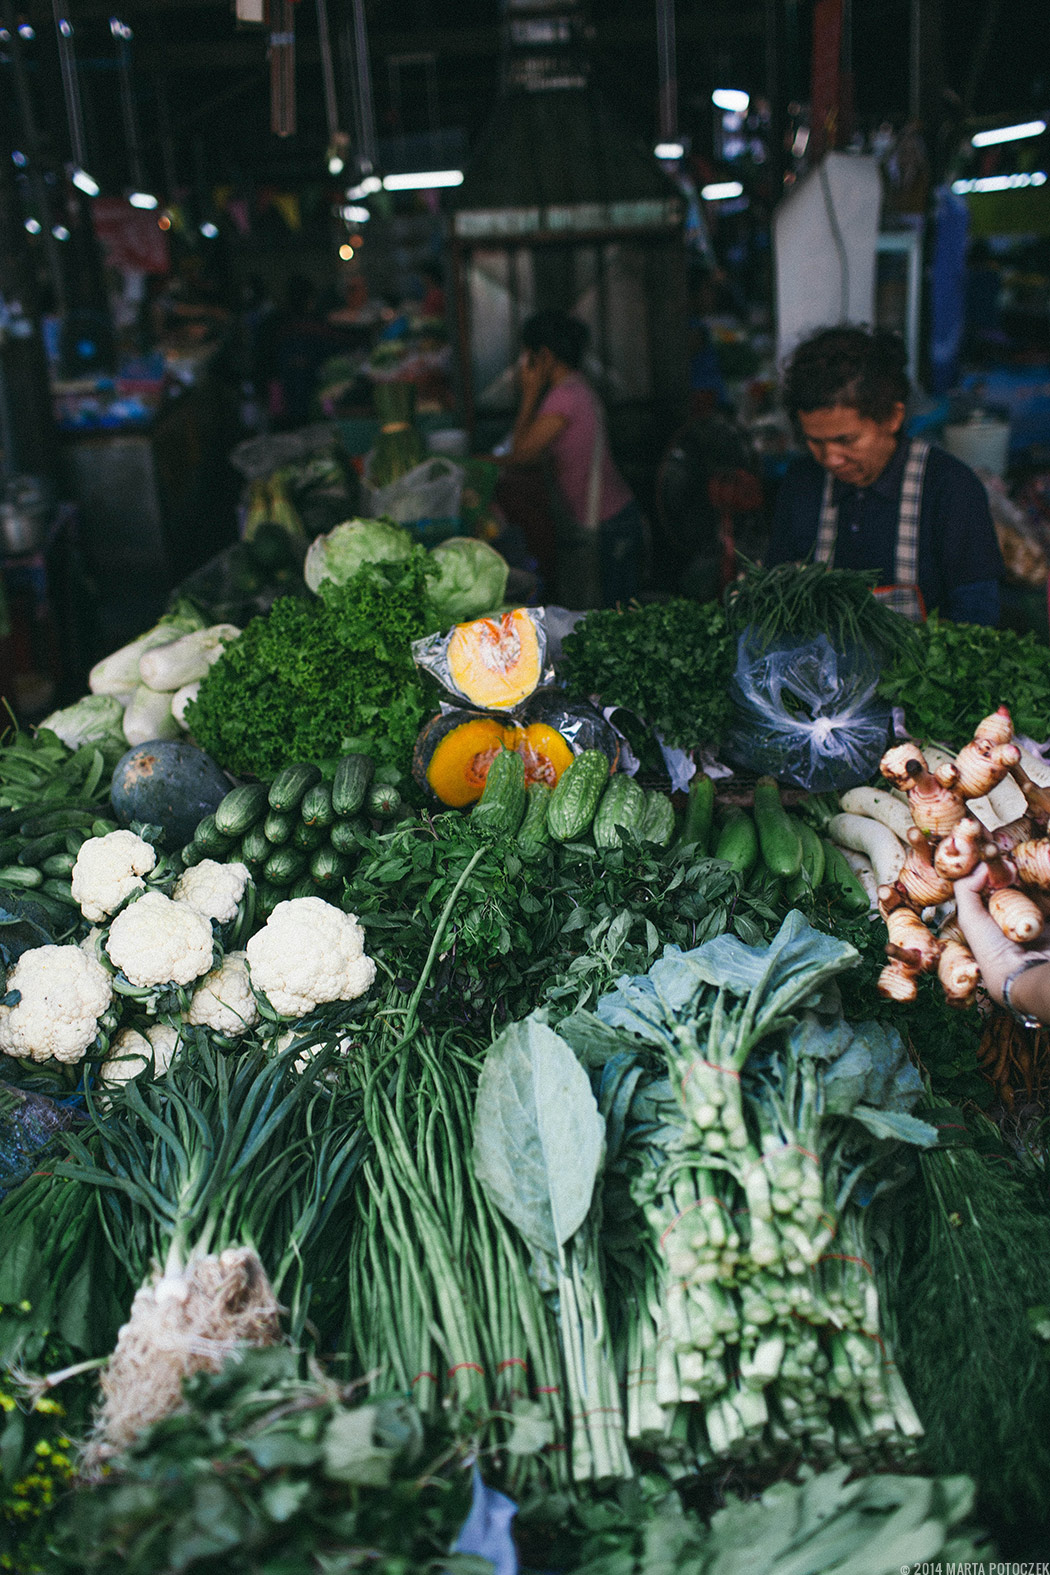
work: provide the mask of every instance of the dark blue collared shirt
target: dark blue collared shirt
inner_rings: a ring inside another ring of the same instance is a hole
[[[918,576],[926,608],[954,621],[996,625],[999,615],[999,583],[1004,567],[983,484],[969,466],[935,445],[928,455],[920,504]],[[832,496],[838,508],[838,528],[834,564],[837,568],[878,570],[878,584],[893,584],[900,495],[908,444],[902,441],[882,474],[868,487],[862,489],[836,479]],[[768,565],[809,559],[816,542],[826,471],[808,454],[795,462],[784,477],[777,499],[770,544],[765,560]]]

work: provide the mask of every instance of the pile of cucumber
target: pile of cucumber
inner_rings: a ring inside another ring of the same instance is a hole
[[[316,763],[300,762],[286,766],[269,782],[253,782],[233,788],[212,812],[201,820],[180,856],[184,869],[207,859],[246,864],[257,887],[257,908],[265,917],[283,899],[320,895],[337,902],[360,849],[362,835],[370,829],[370,821],[390,821],[402,811],[402,800],[396,786],[376,780],[376,765],[369,755],[355,752],[340,756],[330,780]]]
[[[585,749],[570,762],[552,789],[540,780],[526,786],[524,759],[517,751],[503,749],[493,758],[481,797],[470,814],[473,823],[516,836],[521,854],[527,858],[536,857],[547,845],[573,843],[589,836],[600,851],[620,846],[626,834],[664,848],[671,842],[676,825],[671,798],[655,789],[645,789],[633,778],[622,773],[610,774],[609,759],[600,749]]]
[[[688,839],[712,856],[725,861],[747,879],[751,887],[797,902],[821,887],[834,887],[834,894],[849,912],[867,912],[870,903],[866,891],[836,845],[820,835],[805,817],[791,813],[783,804],[776,779],[765,775],[755,783],[752,812],[740,807],[726,807],[716,824],[714,813],[715,787],[711,780],[700,775],[691,785],[685,828],[695,826],[698,833]]]
[[[117,830],[117,821],[106,818],[109,775],[103,751],[88,744],[72,751],[47,728],[33,734],[22,731],[11,733],[0,744],[0,904],[4,892],[31,895],[51,917],[58,933],[80,916],[71,894],[71,874],[80,846],[88,838]]]
[[[81,844],[89,838],[103,836],[118,829],[116,821],[102,817],[97,802],[72,800],[34,813],[21,810],[9,811],[0,817],[0,888],[28,891],[46,907],[57,905],[65,912],[53,911],[53,918],[69,921],[69,909],[80,910],[71,893],[72,872]]]

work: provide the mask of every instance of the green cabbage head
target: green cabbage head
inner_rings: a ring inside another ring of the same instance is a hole
[[[436,627],[443,628],[474,619],[497,608],[504,600],[509,569],[505,558],[487,543],[475,537],[453,537],[435,545],[429,556],[439,572],[428,582],[428,595],[435,613]]]
[[[346,583],[366,564],[401,561],[409,556],[413,543],[411,535],[401,526],[387,520],[355,518],[314,539],[307,551],[304,567],[304,578],[310,589],[316,593],[322,581],[327,579],[341,585]]]

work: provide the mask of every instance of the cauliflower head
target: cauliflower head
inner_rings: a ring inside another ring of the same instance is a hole
[[[146,1070],[152,1057],[155,1076],[161,1076],[168,1069],[179,1041],[178,1031],[170,1025],[158,1023],[147,1028],[144,1033],[130,1027],[122,1029],[113,1040],[110,1051],[99,1070],[102,1083],[111,1088],[133,1080]]]
[[[348,914],[319,897],[305,897],[278,902],[264,927],[247,942],[247,959],[254,988],[264,993],[278,1016],[289,1020],[305,1016],[323,1002],[352,1000],[365,993],[375,979],[376,965],[363,950],[364,933],[354,914]]]
[[[8,974],[7,989],[21,992],[21,1000],[14,1006],[0,1006],[0,1050],[11,1056],[40,1062],[52,1058],[69,1064],[80,1060],[97,1037],[99,1021],[112,1001],[113,992],[109,974],[95,958],[89,956],[77,945],[63,946],[51,944],[25,951]]]
[[[192,1025],[209,1027],[228,1037],[235,1037],[254,1027],[260,1018],[247,967],[245,951],[234,951],[225,956],[220,967],[209,972],[198,984],[185,1014],[186,1021]]]
[[[204,859],[184,872],[177,881],[172,894],[175,901],[187,903],[209,918],[224,923],[236,915],[239,903],[251,878],[247,866],[239,862],[223,863],[210,859]]]
[[[323,1041],[315,1042],[308,1041],[293,1061],[293,1069],[301,1076],[307,1072],[314,1061],[326,1047]],[[274,1042],[274,1049],[279,1054],[290,1048],[299,1036],[295,1028],[282,1031]],[[344,1037],[335,1042],[338,1055],[347,1056],[352,1042],[350,1038]],[[330,1065],[325,1073],[326,1081],[337,1081],[338,1073],[334,1065]]]
[[[177,902],[158,891],[148,891],[120,912],[110,926],[106,950],[111,961],[133,985],[147,987],[188,984],[210,971],[213,959],[213,936],[210,920],[187,903]]]
[[[101,837],[88,838],[80,847],[72,872],[71,883],[72,895],[85,918],[92,922],[104,921],[133,893],[144,888],[143,877],[154,869],[158,855],[152,845],[129,830],[118,830]]]

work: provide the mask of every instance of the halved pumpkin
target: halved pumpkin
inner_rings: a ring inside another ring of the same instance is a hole
[[[511,746],[524,756],[526,785],[534,781],[543,781],[552,789],[575,755],[568,741],[557,729],[542,721],[535,721],[522,728],[515,728]]]
[[[456,626],[449,638],[446,656],[450,676],[457,691],[472,704],[488,709],[505,710],[518,705],[536,689],[541,677],[542,655],[535,622],[527,609],[519,608],[498,617],[479,619]]]
[[[491,762],[500,749],[510,744],[509,730],[495,718],[462,711],[449,711],[433,718],[419,734],[413,757],[413,775],[421,787],[428,788],[439,801],[449,807],[463,808],[480,799]]]

